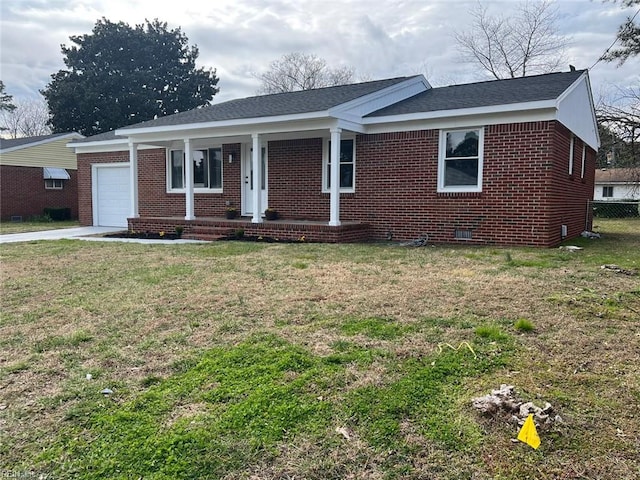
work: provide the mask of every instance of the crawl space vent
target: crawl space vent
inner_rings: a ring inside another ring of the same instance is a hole
[[[455,239],[472,239],[472,230],[455,229]]]

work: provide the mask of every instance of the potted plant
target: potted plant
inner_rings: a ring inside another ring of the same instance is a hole
[[[225,217],[228,219],[234,219],[238,216],[238,212],[237,208],[233,207],[228,207],[225,212]]]
[[[278,213],[276,209],[272,208],[267,208],[264,213],[267,220],[274,220],[278,219]]]

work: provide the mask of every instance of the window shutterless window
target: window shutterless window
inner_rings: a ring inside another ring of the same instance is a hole
[[[345,139],[340,142],[339,166],[340,172],[340,192],[353,192],[355,189],[355,139]],[[331,170],[332,166],[330,157],[331,145],[330,139],[324,143],[323,168],[323,191],[328,192],[331,187]]]
[[[602,194],[603,198],[609,198],[613,197],[614,189],[614,187],[612,186],[603,186]]]
[[[440,130],[440,136],[438,174],[438,192],[482,192],[483,149],[484,133],[483,127],[457,130]]]
[[[192,150],[194,188],[202,190],[222,190],[222,150],[219,146],[215,148]],[[185,175],[184,154],[183,150],[171,150],[168,159],[169,175],[168,173],[169,190],[181,190],[185,188]]]
[[[45,189],[63,189],[63,180],[59,179],[45,179]]]
[[[574,171],[574,156],[575,142],[575,138],[572,134],[570,142],[569,163],[568,171],[569,175],[573,175]]]

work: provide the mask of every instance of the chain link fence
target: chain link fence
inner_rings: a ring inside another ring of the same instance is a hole
[[[640,200],[614,201],[593,200],[588,202],[587,207],[587,212],[585,228],[588,231],[594,220],[599,218],[622,219],[628,218],[628,219],[640,217]]]

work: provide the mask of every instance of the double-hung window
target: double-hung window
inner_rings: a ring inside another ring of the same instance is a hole
[[[192,151],[193,172],[193,181],[195,189],[201,191],[222,191],[222,150],[219,146],[215,148],[197,149]],[[185,156],[183,150],[171,150],[169,154],[168,163],[168,190],[184,190],[186,186],[185,175]]]
[[[58,190],[63,189],[63,180],[61,179],[46,179],[44,180],[45,184],[45,189],[51,189]]]
[[[355,151],[355,139],[343,139],[340,143],[339,165],[340,191],[348,193],[355,191],[355,164],[356,160]],[[330,156],[331,148],[331,143],[328,139],[325,143],[323,159],[323,191],[326,192],[330,191],[331,185],[331,173],[332,165]]]
[[[614,195],[614,187],[612,186],[603,186],[602,189],[602,197],[605,198],[612,198]]]
[[[483,153],[484,133],[484,128],[466,128],[468,129],[441,130],[440,135],[438,174],[438,192],[482,192]]]

